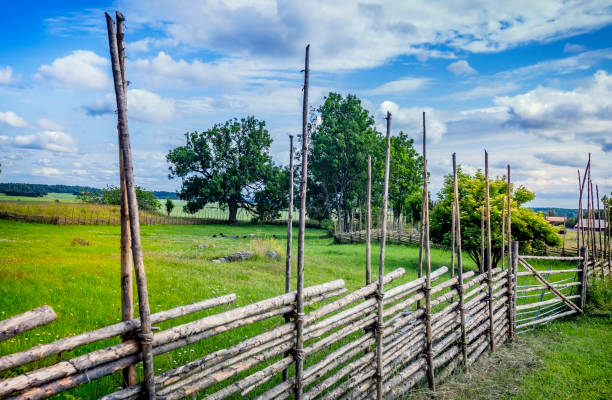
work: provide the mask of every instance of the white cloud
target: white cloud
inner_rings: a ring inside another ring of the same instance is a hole
[[[31,172],[32,175],[39,176],[59,176],[63,175],[63,172],[56,168],[48,167],[44,167],[40,168],[33,168]]]
[[[9,112],[0,112],[0,121],[5,123],[13,127],[20,128],[26,127],[27,126],[27,122],[22,118],[17,115],[13,112],[11,111],[7,111]]]
[[[587,49],[584,46],[576,44],[566,43],[564,47],[563,51],[567,53],[577,52],[581,52]]]
[[[535,89],[526,93],[511,97],[496,97],[494,103],[507,108],[510,116],[510,121],[522,128],[541,135],[559,140],[571,140],[578,134],[587,137],[595,135],[609,135],[610,127],[612,123],[612,76],[604,71],[598,71],[588,80],[573,90],[565,91],[539,86]]]
[[[62,131],[63,127],[60,125],[51,120],[43,118],[42,118],[38,120],[38,124],[41,128],[45,130],[56,131]]]
[[[99,56],[92,51],[84,50],[75,50],[71,54],[54,60],[51,65],[42,65],[34,76],[36,79],[45,80],[55,85],[67,87],[75,89],[97,89],[108,88],[110,85],[110,81],[106,71],[101,68],[108,65],[107,59]]]
[[[174,104],[174,99],[168,98],[163,98],[159,95],[155,93],[140,89],[132,89],[128,91],[128,116],[141,121],[157,123],[173,118],[175,109]]]
[[[467,61],[463,60],[460,60],[449,64],[446,69],[455,75],[468,75],[475,74],[476,70],[471,67]]]
[[[13,145],[16,147],[47,150],[68,153],[76,152],[77,148],[76,143],[70,135],[63,132],[51,131],[44,131],[39,133],[28,135],[22,135],[16,136],[13,140]]]
[[[20,81],[21,77],[21,75],[13,75],[13,72],[12,67],[8,66],[4,67],[0,67],[0,84],[5,85],[9,85],[14,84]]]
[[[429,107],[420,108],[418,107],[402,108],[397,104],[391,101],[385,101],[380,104],[379,111],[381,115],[385,115],[388,110],[392,115],[392,127],[395,132],[401,130],[418,140],[422,134],[422,113],[426,112],[426,118],[427,138],[433,143],[439,143],[447,129],[446,125],[439,116],[437,111]]]
[[[150,59],[143,58],[128,62],[128,67],[130,71],[135,71],[134,76],[150,85],[157,87],[175,87],[178,85],[184,87],[193,87],[193,85],[210,85],[214,86],[227,85],[234,85],[238,83],[237,70],[238,69],[227,65],[231,61],[213,62],[203,62],[197,59],[189,62],[182,59],[176,60],[161,50],[154,58]]]
[[[388,82],[371,90],[367,91],[367,93],[372,95],[395,94],[411,92],[418,90],[425,86],[431,80],[428,78],[415,78],[407,77],[397,80]]]
[[[144,122],[159,123],[173,118],[175,110],[175,101],[171,98],[164,98],[153,92],[141,89],[128,89],[128,119],[132,118]],[[85,106],[86,112],[90,115],[94,116],[108,114],[113,114],[116,108],[116,100],[113,94],[109,93],[97,100],[93,103]]]
[[[279,68],[293,68],[300,63],[306,43],[311,43],[312,62],[320,71],[347,70],[379,66],[401,55],[413,55],[420,59],[431,57],[454,57],[454,51],[485,52],[498,52],[532,42],[548,42],[595,30],[612,22],[612,12],[604,0],[597,0],[589,3],[562,0],[541,2],[522,0],[469,5],[461,0],[438,2],[419,0],[404,2],[382,0],[365,4],[357,2],[337,2],[304,0],[291,2],[270,0],[230,2],[203,2],[196,0],[188,0],[177,3],[171,0],[153,0],[145,2],[131,2],[125,6],[127,15],[136,15],[138,21],[160,31],[162,37],[174,40],[187,48],[204,49],[232,58],[241,57],[245,62],[265,59]],[[449,51],[434,49],[439,45],[445,46]]]

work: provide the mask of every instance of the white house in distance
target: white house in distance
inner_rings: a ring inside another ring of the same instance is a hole
[[[574,229],[579,230],[586,230],[593,229],[597,232],[605,230],[607,225],[605,220],[597,219],[591,220],[585,219],[581,219],[575,224]]]

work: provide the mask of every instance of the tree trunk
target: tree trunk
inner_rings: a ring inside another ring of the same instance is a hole
[[[237,223],[237,219],[238,203],[235,199],[230,199],[228,203],[229,211],[229,218],[228,223],[231,224],[235,224]]]

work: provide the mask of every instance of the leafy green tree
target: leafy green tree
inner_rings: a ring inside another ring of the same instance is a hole
[[[534,193],[523,187],[512,187],[511,191],[512,203],[512,240],[520,241],[521,251],[544,251],[546,246],[555,246],[560,244],[560,239],[556,231],[544,218],[543,213],[538,213],[521,206],[535,198]],[[462,236],[462,246],[476,264],[480,266],[481,227],[481,210],[485,205],[485,182],[484,175],[480,170],[474,175],[465,174],[459,167],[458,175]],[[450,244],[451,238],[451,233],[453,190],[453,175],[447,175],[444,181],[444,186],[431,213],[431,239],[439,243]],[[501,207],[508,188],[504,177],[490,179],[490,198],[492,242],[492,264],[496,266],[501,257]]]
[[[314,111],[310,129],[310,138],[311,142],[309,159],[308,210],[309,216],[316,219],[330,219],[333,215],[346,220],[352,211],[365,204],[367,185],[367,159],[370,154],[373,159],[373,170],[377,179],[382,171],[380,167],[383,151],[383,142],[381,134],[375,130],[374,119],[362,105],[360,100],[355,95],[349,95],[345,98],[337,93],[330,92],[321,106]],[[373,188],[379,186],[373,183]]]
[[[180,198],[188,201],[184,209],[189,212],[195,212],[203,208],[207,203],[216,202],[222,207],[229,210],[229,223],[235,223],[239,207],[257,215],[258,211],[255,202],[256,198],[262,199],[257,193],[265,190],[266,182],[274,168],[269,153],[269,148],[272,140],[264,122],[251,116],[240,120],[234,119],[215,125],[207,131],[186,133],[186,144],[170,151],[166,157],[170,167],[169,178],[180,178],[182,182]]]
[[[95,191],[87,190],[78,195],[77,198],[86,203],[113,205],[120,205],[120,200],[121,196],[119,187],[111,185],[106,186],[108,187]],[[136,192],[139,210],[154,211],[152,212],[158,211],[161,207],[161,203],[154,195],[152,191],[147,191],[136,185]]]
[[[397,220],[401,214],[415,216],[420,220],[420,214],[422,198],[422,191],[423,159],[414,148],[414,140],[409,138],[404,132],[400,132],[398,136],[391,136],[390,161],[389,194],[389,203],[393,210],[394,216]]]
[[[260,222],[268,222],[279,218],[281,210],[287,208],[289,205],[288,191],[289,193],[289,169],[272,166],[264,179],[264,186],[262,190],[256,192],[254,198],[257,217],[256,220]]]
[[[168,217],[169,217],[172,211],[175,207],[175,206],[174,202],[171,199],[167,198],[166,201],[165,206]]]

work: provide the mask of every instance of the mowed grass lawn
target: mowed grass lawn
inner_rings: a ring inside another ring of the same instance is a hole
[[[0,220],[0,320],[44,304],[50,305],[58,315],[57,321],[0,343],[0,356],[34,346],[120,321],[120,271],[119,226],[59,226]],[[155,312],[225,294],[237,293],[235,305],[223,306],[161,325],[166,327],[278,295],[284,291],[284,267],[285,240],[271,239],[272,235],[286,236],[286,227],[245,225],[241,226],[210,225],[170,226],[141,226],[151,310]],[[305,285],[309,286],[337,279],[344,279],[348,291],[363,286],[365,279],[365,244],[335,245],[323,230],[308,229],[306,233],[305,272]],[[278,317],[206,340],[201,343],[156,358],[156,366],[162,370],[193,360],[197,356],[229,345],[261,332],[265,328],[280,324],[282,319]],[[263,256],[237,263],[212,263],[212,259],[237,251],[251,249],[251,239],[241,238],[251,232],[266,238],[263,246],[281,250],[281,260],[271,260]],[[387,248],[386,272],[402,267],[408,272],[397,282],[406,282],[417,277],[418,248],[390,244]],[[73,390],[73,395],[90,398],[109,392],[120,385],[120,377],[115,375]],[[432,269],[449,264],[450,252],[433,249],[432,254]],[[379,251],[378,243],[374,243],[372,251],[373,280],[377,275]],[[91,345],[61,356],[62,360],[117,340]],[[72,239],[79,237],[90,242],[90,246],[71,246]],[[212,237],[220,233],[238,235],[240,239]],[[20,373],[21,369],[0,373],[0,377]],[[294,230],[294,254],[297,254],[297,229]],[[295,260],[291,277],[295,288]],[[200,244],[211,246],[206,249],[199,249]]]

